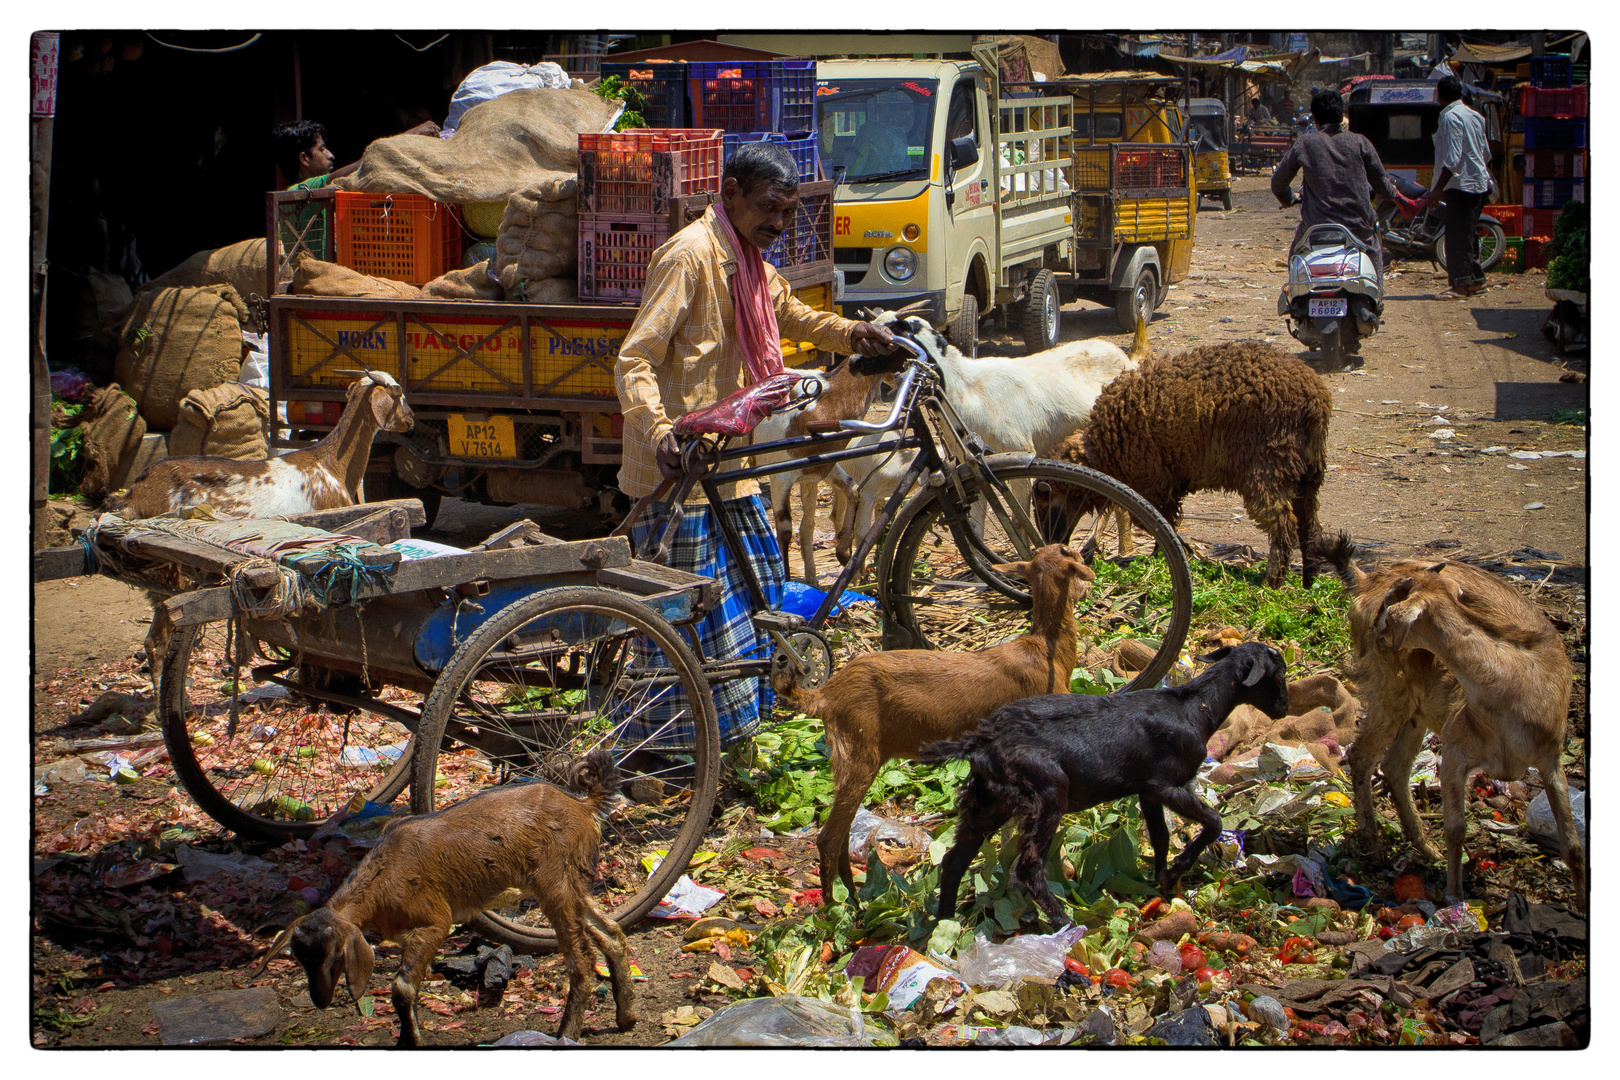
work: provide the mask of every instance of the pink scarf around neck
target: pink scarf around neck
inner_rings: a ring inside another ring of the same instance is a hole
[[[729,278],[736,325],[751,383],[760,383],[784,370],[780,341],[780,332],[760,249],[740,238],[730,221],[723,205],[718,203],[713,206],[715,220],[736,256],[737,271]]]

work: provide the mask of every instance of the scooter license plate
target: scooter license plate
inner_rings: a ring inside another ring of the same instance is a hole
[[[1347,300],[1343,298],[1330,298],[1328,299],[1311,299],[1308,303],[1308,316],[1313,317],[1341,317],[1347,315]]]

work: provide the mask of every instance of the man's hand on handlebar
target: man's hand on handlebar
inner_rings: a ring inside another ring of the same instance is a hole
[[[661,438],[655,447],[655,457],[662,476],[667,478],[681,475],[683,471],[679,441],[672,430]]]
[[[888,355],[894,351],[893,335],[887,327],[868,322],[857,322],[851,332],[851,345],[861,356],[873,356]]]

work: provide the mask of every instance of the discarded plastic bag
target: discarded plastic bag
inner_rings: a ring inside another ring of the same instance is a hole
[[[859,1010],[801,996],[787,996],[741,1000],[717,1012],[688,1033],[668,1044],[672,1047],[713,1047],[724,1046],[805,1048],[828,1047],[866,1047],[875,1045],[866,1033]]]
[[[241,1038],[253,1038],[273,1032],[281,1017],[281,1010],[274,988],[266,986],[242,990],[229,990],[152,1003],[150,1007],[165,1045],[203,1044]]]
[[[212,876],[221,872],[249,878],[262,878],[265,882],[285,884],[285,876],[274,872],[276,864],[238,852],[223,854],[213,853],[190,846],[179,846],[174,849],[174,859],[184,870],[186,880],[195,880]]]
[[[492,1044],[485,1044],[495,1047],[543,1047],[547,1048],[564,1047],[581,1047],[582,1043],[566,1038],[558,1038],[535,1030],[522,1030],[509,1033]]]
[[[963,989],[961,981],[953,974],[906,946],[869,946],[858,948],[846,964],[845,975],[863,978],[863,991],[867,993],[887,992],[890,1009],[901,1010],[909,1008],[923,993],[930,982],[937,978],[947,979],[952,988],[952,998]]]
[[[798,581],[789,581],[785,586],[781,607],[783,611],[806,618],[813,616],[828,594]],[[851,590],[844,590],[831,614],[839,614],[850,605],[858,603],[876,604],[873,597]]]
[[[683,874],[670,891],[648,914],[653,917],[664,918],[697,918],[724,897],[725,893],[697,885],[689,876]]]
[[[926,850],[931,840],[931,836],[926,828],[892,820],[873,813],[863,807],[858,812],[851,825],[849,847],[850,856],[854,859],[863,859],[869,843],[882,842],[901,848]]]
[[[996,987],[1014,979],[1027,977],[1056,978],[1064,971],[1064,960],[1073,944],[1087,933],[1084,926],[1071,926],[1050,935],[1021,935],[998,945],[981,935],[958,953],[958,972],[963,982],[974,987]]]
[[[1558,842],[1557,828],[1552,813],[1547,793],[1543,789],[1530,804],[1526,811],[1525,820],[1528,834],[1533,838],[1556,846]],[[1570,788],[1569,795],[1571,811],[1575,832],[1584,845],[1586,837],[1585,793],[1581,790]]]

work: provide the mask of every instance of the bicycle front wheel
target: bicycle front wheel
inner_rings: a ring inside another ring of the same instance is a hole
[[[1078,465],[1020,455],[999,455],[986,459],[991,481],[979,485],[980,496],[954,524],[948,488],[931,488],[902,508],[878,567],[885,609],[897,632],[889,639],[902,647],[980,649],[1027,631],[1031,599],[1024,582],[995,570],[995,565],[1019,561],[1044,544],[1076,541],[1097,575],[1087,596],[1075,606],[1081,644],[1103,647],[1126,636],[1147,642],[1156,650],[1150,663],[1123,689],[1134,690],[1157,684],[1178,659],[1191,622],[1192,586],[1184,549],[1166,520],[1136,492],[1106,475]]]
[[[712,698],[701,665],[670,624],[652,609],[607,588],[571,587],[540,592],[504,610],[474,631],[441,674],[426,703],[411,792],[412,811],[421,814],[444,808],[498,784],[543,781],[565,786],[569,762],[594,749],[608,749],[618,766],[628,804],[603,823],[597,901],[625,928],[635,923],[663,898],[684,872],[707,827],[719,783],[719,734]],[[537,907],[520,905],[481,914],[474,922],[483,934],[524,952],[554,949],[556,935]]]

